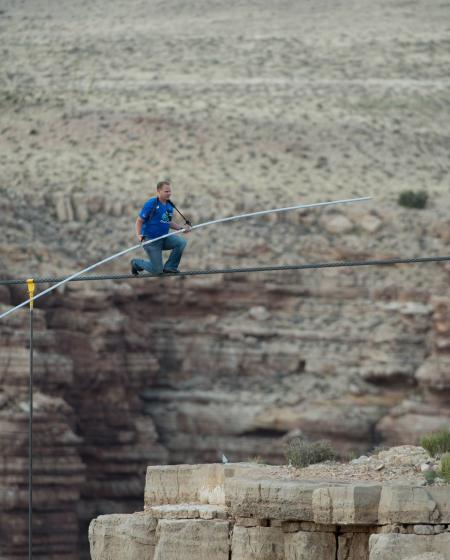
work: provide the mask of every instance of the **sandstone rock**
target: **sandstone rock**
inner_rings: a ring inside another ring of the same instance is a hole
[[[264,479],[256,480],[240,478],[225,479],[225,493],[227,502],[230,506],[231,512],[235,515],[243,517],[254,516],[260,518],[312,521],[314,517],[312,499],[314,490],[327,484],[318,482],[279,480],[270,480]]]
[[[419,535],[429,535],[436,534],[432,525],[414,525],[413,530],[414,530],[414,534]]]
[[[267,320],[270,316],[270,313],[265,306],[256,306],[252,307],[249,311],[249,316],[254,319],[259,321],[263,321]]]
[[[148,466],[145,490],[145,507],[163,504],[172,504],[189,502],[221,505],[225,503],[224,488],[224,467],[220,465],[176,465],[172,467],[162,466]]]
[[[227,519],[228,511],[225,506],[221,506],[206,504],[173,504],[169,505],[152,506],[146,509],[152,516],[158,519]]]
[[[284,543],[285,551],[285,560],[294,560],[314,558],[326,560],[336,560],[336,540],[335,535],[329,533],[313,532],[298,532],[296,533],[290,533],[285,535]]]
[[[285,560],[284,539],[283,534],[279,528],[275,527],[249,527],[235,526],[233,532],[231,546],[231,557],[235,560]]]
[[[83,223],[87,221],[89,217],[89,211],[86,204],[86,197],[85,193],[74,193],[72,197],[72,203],[74,211],[74,216],[76,220]]]
[[[429,536],[394,534],[381,534],[371,535],[369,541],[369,560],[412,560],[413,558],[417,560],[450,560],[450,533],[444,533],[439,535]]]
[[[382,436],[384,441],[389,444],[400,441],[408,441],[412,443],[417,443],[421,437],[427,434],[440,429],[449,425],[448,409],[436,407],[433,411],[427,414],[411,413],[397,414],[394,408],[390,414],[382,418],[378,423],[376,428],[378,433]]]
[[[349,532],[338,536],[337,560],[361,560],[369,558],[369,533],[353,533]]]
[[[334,234],[343,234],[348,232],[353,229],[354,225],[350,219],[345,216],[340,214],[329,216],[324,216],[321,220],[322,225],[329,233]]]
[[[435,391],[445,391],[447,394],[450,390],[450,357],[446,356],[436,355],[437,356],[432,356],[425,361],[418,370],[416,374],[417,379],[421,385]]]
[[[450,487],[423,488],[419,487],[401,486],[383,486],[381,493],[378,516],[378,520],[379,524],[398,523],[422,524],[443,523],[450,523]]]
[[[169,520],[163,519],[158,522],[157,533],[157,543],[153,560],[212,560],[229,560],[229,525],[228,521],[210,520]]]
[[[367,214],[363,216],[358,221],[359,225],[367,232],[373,234],[377,232],[383,225],[383,222],[376,216],[371,214]]]
[[[377,485],[352,485],[348,486],[319,488],[314,490],[312,498],[312,506],[314,514],[314,521],[317,523],[330,524],[376,524],[378,520],[378,510],[381,492],[381,486]]]
[[[90,552],[92,560],[121,560],[125,559],[132,560],[153,559],[156,542],[155,534],[157,523],[156,519],[145,513],[104,515],[98,517],[91,522],[89,529]]]
[[[65,223],[73,221],[74,217],[74,213],[72,205],[71,198],[63,193],[55,193],[53,196],[53,200],[55,207],[56,212],[56,216],[59,222]]]

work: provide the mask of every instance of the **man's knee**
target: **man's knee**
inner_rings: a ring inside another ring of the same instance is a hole
[[[178,242],[179,242],[179,246],[181,250],[184,250],[187,244],[187,240],[183,237],[179,237]]]

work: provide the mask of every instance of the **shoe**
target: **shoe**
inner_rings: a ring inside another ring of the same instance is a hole
[[[167,268],[169,269],[165,269],[164,268],[163,273],[176,274],[180,272],[178,269],[173,269]]]
[[[137,267],[133,260],[130,261],[131,267],[131,274],[136,277],[138,276],[140,271],[142,271],[143,270],[139,267]]]

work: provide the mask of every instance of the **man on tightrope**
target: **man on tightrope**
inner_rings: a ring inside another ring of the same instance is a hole
[[[188,233],[191,228],[190,222],[185,219],[186,225],[182,226],[172,221],[174,209],[178,211],[170,199],[172,192],[171,181],[165,180],[158,183],[156,196],[149,199],[144,205],[135,223],[136,234],[140,242],[143,242],[163,236],[169,233],[169,229],[180,230],[184,229],[184,233]],[[136,259],[131,259],[131,271],[136,277],[140,271],[144,270],[152,274],[157,275],[164,273],[179,273],[178,267],[187,242],[184,238],[177,235],[173,235],[147,244],[143,246],[150,260]],[[171,250],[168,260],[163,264],[162,252]]]

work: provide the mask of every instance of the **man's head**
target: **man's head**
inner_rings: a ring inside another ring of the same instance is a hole
[[[164,203],[166,203],[170,198],[172,194],[172,190],[170,181],[165,180],[157,183],[157,195],[160,201]]]

